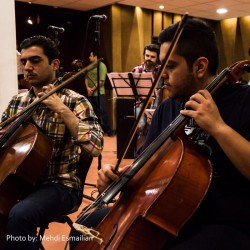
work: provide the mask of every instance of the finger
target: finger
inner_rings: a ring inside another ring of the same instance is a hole
[[[191,110],[197,110],[199,106],[200,102],[198,102],[195,100],[190,100],[186,102],[185,107],[187,110],[193,109]]]
[[[39,98],[43,96],[44,95],[46,94],[43,92],[39,92],[37,95]]]
[[[131,165],[126,165],[122,167],[120,167],[118,171],[119,175],[125,172],[130,166]]]
[[[100,173],[101,175],[106,177],[112,180],[117,180],[118,176],[119,175],[115,174],[114,170],[115,168],[114,166],[109,164],[106,164],[101,168]]]
[[[189,100],[190,100],[194,101],[198,103],[202,103],[203,102],[205,97],[204,97],[202,93],[198,92],[197,93],[191,96]]]
[[[211,99],[212,98],[211,94],[208,90],[204,89],[206,90],[199,90],[198,93],[204,97],[206,99]]]
[[[185,109],[187,110],[181,110],[180,113],[181,115],[191,117],[189,118],[194,118],[194,112],[195,111],[191,110]]]

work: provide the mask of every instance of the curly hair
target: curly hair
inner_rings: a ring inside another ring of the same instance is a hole
[[[38,35],[26,39],[20,44],[20,48],[22,49],[26,49],[32,46],[37,46],[42,48],[44,52],[44,53],[48,58],[50,64],[54,59],[58,59],[60,54],[60,53],[55,42],[49,38],[44,36]]]

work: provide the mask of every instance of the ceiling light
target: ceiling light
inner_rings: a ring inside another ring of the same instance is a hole
[[[162,5],[159,6],[160,9],[164,9],[164,6]]]
[[[228,12],[229,11],[225,8],[219,8],[219,10],[218,8],[216,12],[219,14],[224,14]]]
[[[33,25],[33,21],[31,17],[30,16],[27,20],[27,23],[31,25]]]

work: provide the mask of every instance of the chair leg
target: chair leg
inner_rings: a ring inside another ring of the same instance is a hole
[[[84,194],[83,193],[83,198],[90,199],[88,200],[94,201],[96,200],[92,197]]]
[[[48,228],[48,226],[44,227],[41,227],[39,230],[39,234],[38,232],[37,238],[35,250],[45,250],[42,244],[42,241],[46,228]]]
[[[47,226],[41,227],[40,228],[39,232],[38,232],[36,245],[35,250],[45,250],[45,249],[42,244],[42,242],[45,232],[45,230],[49,228],[49,223]],[[73,222],[70,218],[70,217],[66,215],[61,215],[63,216],[60,216],[53,221],[49,222],[51,223],[54,222],[63,223],[67,223],[70,228],[72,228]]]

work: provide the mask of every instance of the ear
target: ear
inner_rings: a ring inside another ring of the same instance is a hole
[[[194,73],[195,74],[196,74],[198,78],[200,78],[204,76],[207,71],[208,66],[209,62],[207,58],[205,57],[199,57],[194,63],[193,67]]]
[[[60,64],[60,60],[58,59],[54,59],[53,61],[52,59],[51,66],[54,71],[57,71],[59,68]]]

